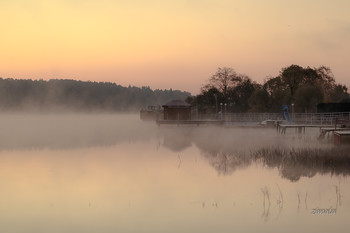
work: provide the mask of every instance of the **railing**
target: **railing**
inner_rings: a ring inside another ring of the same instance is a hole
[[[292,122],[295,123],[311,124],[330,125],[334,125],[336,120],[336,118],[345,118],[350,119],[350,112],[334,112],[332,113],[295,113],[293,118],[293,114],[291,117]]]
[[[214,114],[197,114],[196,112],[192,112],[192,119],[195,120],[215,120],[213,119],[222,120],[228,122],[260,122],[270,120],[280,121],[284,120],[282,113],[232,113],[220,114],[222,113]],[[346,118],[350,120],[350,112],[333,112],[331,113],[298,113],[290,114],[291,122],[295,124],[310,124],[331,125],[335,125],[335,119],[340,117],[342,118]]]

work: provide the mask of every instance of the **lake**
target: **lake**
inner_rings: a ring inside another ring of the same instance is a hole
[[[298,134],[292,130],[285,135],[278,134],[274,128],[211,127],[207,126],[196,127],[158,126],[153,122],[141,122],[138,115],[125,114],[1,114],[0,119],[0,232],[44,232],[153,232],[344,232],[348,232],[350,208],[350,150],[348,146],[335,147],[331,142],[317,141],[318,129],[307,129],[305,134]]]

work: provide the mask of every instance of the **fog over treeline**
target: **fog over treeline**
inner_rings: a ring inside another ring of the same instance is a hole
[[[43,80],[19,79],[6,79],[0,78],[0,110],[5,111],[58,111],[62,110],[87,112],[92,111],[110,111],[114,112],[127,111],[136,111],[145,106],[158,104],[162,105],[171,100],[176,99],[185,99],[191,93],[177,90],[153,90],[149,87],[138,87],[132,86],[124,87],[115,83],[107,82],[102,82],[80,81],[64,79],[52,79],[48,81]]]

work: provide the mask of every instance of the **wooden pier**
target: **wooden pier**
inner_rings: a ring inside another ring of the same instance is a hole
[[[334,137],[334,144],[336,145],[340,145],[346,142],[346,143],[350,143],[350,118],[344,117],[337,117],[335,121],[335,125],[333,133]],[[338,124],[340,127],[337,128]]]
[[[156,123],[158,126],[163,125],[178,125],[176,126],[185,125],[191,125],[195,126],[204,125],[218,125],[222,126],[224,123],[224,121],[220,120],[157,120]]]
[[[321,129],[323,127],[332,127],[332,125],[321,125],[303,124],[278,124],[277,127],[277,132],[281,134],[286,134],[286,130],[291,128],[297,130],[298,133],[305,133],[305,128],[319,128]]]
[[[332,127],[328,128],[321,128],[320,130],[320,134],[319,139],[324,139],[327,135],[327,138],[329,138],[329,134],[332,133],[334,133],[336,131],[350,131],[350,128],[341,128]]]
[[[334,131],[334,144],[336,145],[340,145],[344,143],[346,141],[348,144],[350,141],[350,130],[346,131]]]

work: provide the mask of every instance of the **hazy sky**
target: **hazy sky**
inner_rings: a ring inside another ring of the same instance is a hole
[[[283,67],[293,64],[314,67],[325,65],[331,68],[338,82],[350,86],[350,1],[346,0],[0,0],[0,78],[32,78],[36,79],[65,78],[96,81],[109,81],[124,85],[149,86],[153,88],[169,88],[186,90],[196,94],[218,67],[227,66],[234,68],[237,72],[246,74],[260,83],[268,76],[276,76]]]

